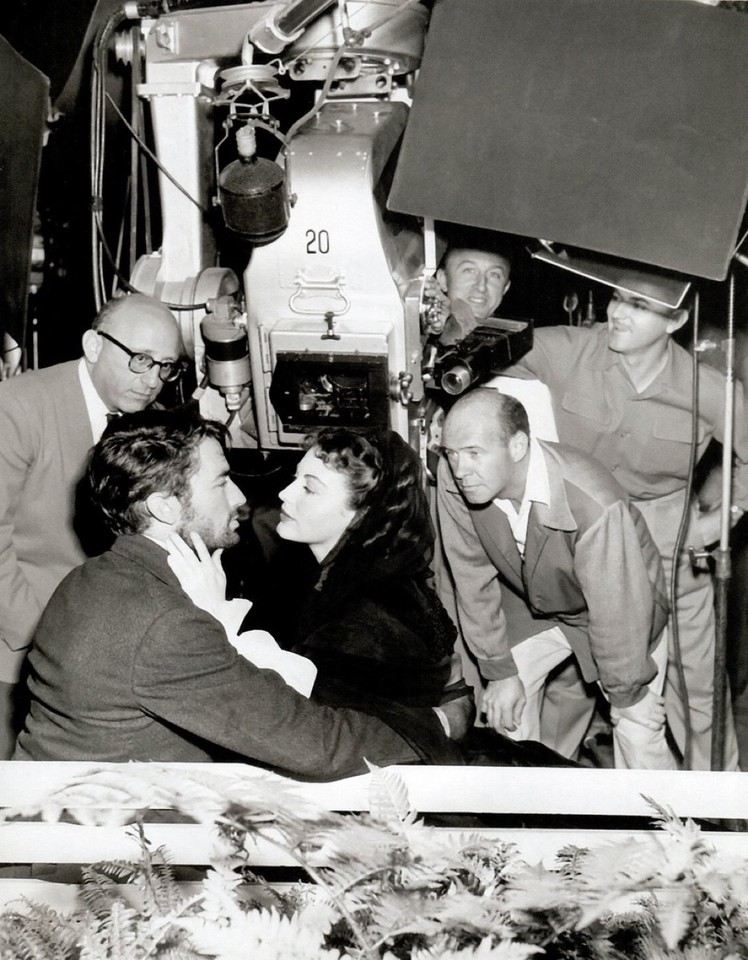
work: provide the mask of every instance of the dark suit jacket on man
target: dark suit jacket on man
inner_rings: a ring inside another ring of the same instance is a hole
[[[488,680],[505,678],[517,674],[510,647],[551,627],[559,625],[570,642],[586,681],[600,680],[610,703],[623,708],[640,700],[657,671],[648,651],[657,643],[667,622],[666,588],[660,558],[643,519],[607,470],[571,447],[539,441],[549,476],[550,505],[531,504],[524,559],[520,555],[506,516],[494,503],[470,506],[459,492],[446,462],[440,463],[438,485],[439,520],[444,547],[455,584],[459,617],[464,637],[478,660],[482,675]]]
[[[418,753],[379,718],[347,709],[336,709],[311,702],[295,692],[273,671],[260,669],[240,656],[228,642],[220,624],[186,598],[168,564],[166,550],[142,535],[120,536],[110,550],[73,570],[55,592],[40,621],[29,656],[31,707],[16,749],[15,759],[195,761],[226,758],[223,750],[303,778],[333,779],[365,771],[364,757],[378,764],[419,761],[459,762],[458,751],[444,735],[433,711],[426,711],[431,734],[427,756]]]

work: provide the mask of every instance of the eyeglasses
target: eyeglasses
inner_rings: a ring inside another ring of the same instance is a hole
[[[97,331],[98,335],[112,343],[128,354],[129,358],[128,366],[131,372],[138,374],[143,374],[149,371],[155,366],[159,367],[159,379],[163,382],[175,381],[185,369],[186,365],[182,360],[170,361],[158,361],[146,354],[134,352],[110,335],[101,331]]]

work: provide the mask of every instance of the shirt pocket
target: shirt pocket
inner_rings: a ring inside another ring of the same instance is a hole
[[[655,417],[653,428],[653,436],[656,441],[691,444],[692,436],[692,414],[688,410],[672,408],[664,408]],[[697,441],[700,445],[706,437],[706,426],[700,418],[697,424]]]
[[[596,382],[586,382],[582,384],[571,384],[564,393],[560,403],[563,411],[571,416],[582,418],[591,425],[596,425],[601,431],[608,427],[611,420],[610,412],[604,397],[603,384],[601,380]]]
[[[560,438],[563,442],[576,447],[589,454],[593,454],[602,438],[610,431],[612,418],[601,388],[598,393],[587,384],[581,389],[572,387],[563,394],[558,412],[558,430]]]
[[[645,432],[641,443],[635,446],[634,467],[642,476],[651,478],[654,482],[659,478],[675,477],[684,482],[688,472],[692,426],[691,411],[671,407],[658,410],[652,420],[650,430]],[[706,430],[703,422],[699,421],[697,431],[697,442],[700,447],[706,436]],[[644,408],[641,415],[645,416]]]

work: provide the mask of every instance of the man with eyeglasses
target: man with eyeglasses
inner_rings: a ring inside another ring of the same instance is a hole
[[[25,653],[43,608],[62,578],[88,556],[74,525],[76,489],[84,471],[90,447],[99,439],[111,415],[142,410],[155,402],[165,382],[179,377],[182,367],[179,329],[170,310],[159,301],[137,293],[107,302],[82,340],[83,358],[17,376],[0,383],[0,758],[6,759],[13,751],[17,716],[24,707],[16,702],[21,686],[17,683]]]

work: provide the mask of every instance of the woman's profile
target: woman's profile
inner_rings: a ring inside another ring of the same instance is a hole
[[[322,430],[310,436],[292,482],[281,492],[280,537],[308,545],[319,565],[317,581],[301,603],[295,652],[311,659],[318,669],[314,698],[337,706],[346,705],[376,713],[396,726],[399,707],[433,707],[450,736],[460,740],[474,719],[472,691],[462,680],[458,657],[453,656],[456,630],[429,583],[434,537],[420,463],[414,450],[394,431],[361,432],[340,428]]]

